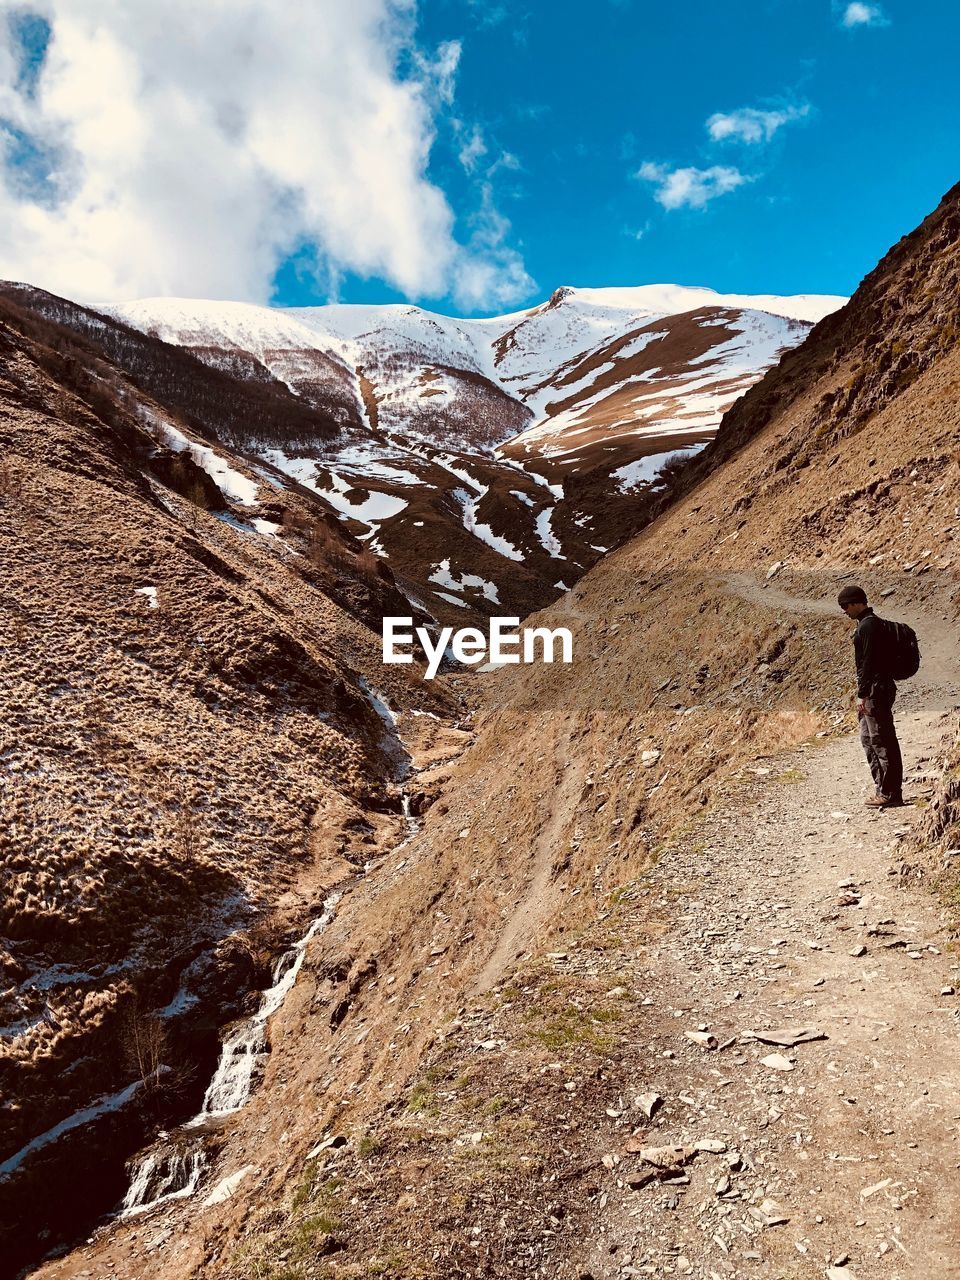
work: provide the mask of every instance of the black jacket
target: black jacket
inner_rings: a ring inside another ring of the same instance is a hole
[[[858,686],[858,698],[868,698],[873,694],[875,683],[892,684],[892,678],[889,673],[891,668],[891,636],[884,620],[875,615],[872,609],[868,609],[860,618],[853,638],[855,652]]]

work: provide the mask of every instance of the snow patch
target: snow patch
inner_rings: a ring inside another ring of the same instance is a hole
[[[217,1184],[203,1201],[202,1207],[209,1207],[225,1201],[232,1197],[244,1179],[251,1173],[255,1171],[256,1165],[247,1165],[234,1173],[224,1178]]]
[[[397,729],[399,717],[389,706],[383,697],[371,687],[364,677],[359,677],[358,684],[365,697],[384,725],[385,733],[381,743],[382,750],[394,764],[397,778],[403,778],[410,771],[411,757],[404,746]]]
[[[137,1080],[123,1089],[100,1099],[89,1106],[79,1110],[33,1139],[16,1153],[0,1164],[0,1181],[8,1179],[30,1154],[52,1143],[68,1132],[88,1124],[106,1114],[119,1110],[132,1100],[142,1086],[143,1081]]]
[[[428,580],[436,583],[453,591],[461,592],[471,587],[479,589],[484,598],[495,604],[499,604],[498,590],[496,586],[482,577],[465,572],[461,574],[459,580],[452,575],[449,558],[436,565]]]
[[[472,494],[462,489],[455,489],[452,494],[461,504],[463,511],[463,521],[465,529],[501,555],[515,561],[523,561],[524,555],[505,538],[495,533],[490,526],[477,520],[477,507],[480,499],[486,491],[485,487],[480,495]]]
[[[163,437],[166,444],[172,451],[189,453],[193,461],[212,478],[226,499],[242,505],[253,505],[257,503],[258,487],[256,483],[229,466],[225,460],[215,453],[209,446],[201,445],[191,440],[176,428],[162,419],[154,418],[154,424]]]
[[[468,607],[465,601],[442,590],[437,590],[433,593],[438,597],[457,607],[464,608]]]
[[[620,492],[625,493],[640,486],[653,483],[669,459],[677,457],[691,458],[706,446],[701,443],[641,458],[612,471],[611,478],[618,481]]]
[[[564,560],[567,558],[562,554],[562,548],[551,527],[551,522],[555,507],[544,507],[536,516],[536,525],[539,538],[542,545],[549,555],[553,558]]]
[[[318,473],[325,465],[314,458],[291,458],[276,448],[262,452],[265,460],[320,496],[343,517],[352,519],[369,526],[395,517],[409,505],[407,500],[363,486],[361,491],[367,491],[367,497],[358,502],[346,497],[352,488],[350,481],[333,469],[328,470],[333,488],[323,487],[318,481]]]

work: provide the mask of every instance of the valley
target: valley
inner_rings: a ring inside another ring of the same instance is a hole
[[[159,382],[220,438],[275,484],[306,491],[391,568],[413,603],[444,623],[464,624],[474,616],[526,614],[551,602],[612,547],[643,526],[671,471],[711,440],[724,410],[820,318],[842,305],[844,298],[718,295],[709,290],[663,286],[599,290],[558,289],[545,304],[526,312],[483,320],[457,320],[410,307],[333,306],[287,310],[189,299],[148,299],[98,313],[22,286],[9,285],[10,300],[86,336],[150,390]],[[230,417],[217,411],[215,401],[238,400],[253,389],[254,405]],[[184,369],[157,377],[150,369],[179,360]]]
[[[7,1260],[41,1277],[272,1280],[545,1276],[590,1280],[643,1276],[948,1280],[960,1248],[949,1207],[957,1193],[956,751],[960,396],[960,187],[895,247],[848,301],[724,297],[690,289],[565,290],[520,316],[462,323],[409,308],[269,309],[157,299],[98,313],[14,286],[0,312],[4,663],[4,879],[0,1179]],[[852,580],[919,632],[924,665],[897,705],[908,759],[908,807],[870,814],[851,700],[850,638],[835,593]],[[428,630],[496,615],[571,632],[574,662],[477,669],[382,663],[380,619],[408,615]],[[56,1216],[83,1160],[89,1185],[71,1221]],[[129,1089],[163,1099],[115,1127]],[[110,1133],[57,1127],[99,1105]],[[256,389],[245,419],[216,409]],[[154,1049],[137,1075],[130,1042]],[[204,1114],[201,1144],[179,1126]]]

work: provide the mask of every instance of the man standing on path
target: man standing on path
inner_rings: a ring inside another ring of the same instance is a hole
[[[857,704],[861,740],[876,788],[876,795],[865,802],[869,808],[884,809],[902,805],[903,764],[892,711],[897,689],[891,673],[891,640],[885,621],[875,615],[864,590],[860,586],[848,585],[839,592],[838,602],[845,615],[857,622],[854,643],[858,685]]]

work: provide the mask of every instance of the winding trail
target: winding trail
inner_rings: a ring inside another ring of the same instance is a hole
[[[573,824],[576,804],[583,790],[583,770],[570,749],[569,734],[562,734],[555,751],[556,767],[556,790],[551,795],[551,815],[538,834],[535,844],[528,885],[514,908],[505,920],[495,948],[474,984],[474,995],[487,991],[503,978],[510,965],[525,948],[530,946],[544,918],[557,902],[557,894],[550,891],[555,872],[555,858],[561,832]]]
[[[728,1155],[701,1156],[690,1170],[690,1185],[676,1189],[656,1184],[636,1193],[611,1193],[582,1252],[583,1271],[600,1280],[619,1275],[691,1275],[710,1280],[729,1276],[789,1280],[829,1276],[834,1280],[956,1280],[960,1272],[960,998],[960,969],[941,903],[904,873],[900,848],[922,814],[917,804],[880,813],[863,808],[870,782],[856,734],[810,746],[746,770],[732,799],[710,813],[684,841],[666,851],[644,882],[671,921],[669,930],[652,945],[637,932],[641,956],[634,979],[674,1047],[666,1057],[638,1056],[636,1090],[654,1089],[665,1098],[649,1142],[683,1142],[708,1133],[743,1155],[733,1171]],[[903,689],[897,719],[907,767],[907,797],[920,801],[934,779],[931,757],[956,716],[958,675],[952,627],[922,616],[914,619],[923,652],[922,674]],[[738,574],[727,589],[767,608],[834,615],[834,603],[795,597]],[[742,1038],[745,1030],[816,1027],[826,1038],[788,1048]],[[708,1030],[724,1048],[704,1049],[684,1033]],[[786,1071],[761,1061],[773,1052],[787,1059]]]
[[[897,701],[899,706],[923,706],[928,710],[940,710],[953,705],[960,694],[960,664],[957,659],[958,647],[957,627],[945,619],[909,611],[900,616],[901,611],[892,600],[877,605],[877,611],[896,620],[909,621],[918,631],[922,656],[921,670],[900,692],[905,695]],[[726,587],[728,592],[758,605],[794,613],[801,613],[837,618],[838,610],[833,590],[827,598],[795,596],[767,581],[759,581],[747,572],[727,576]]]

